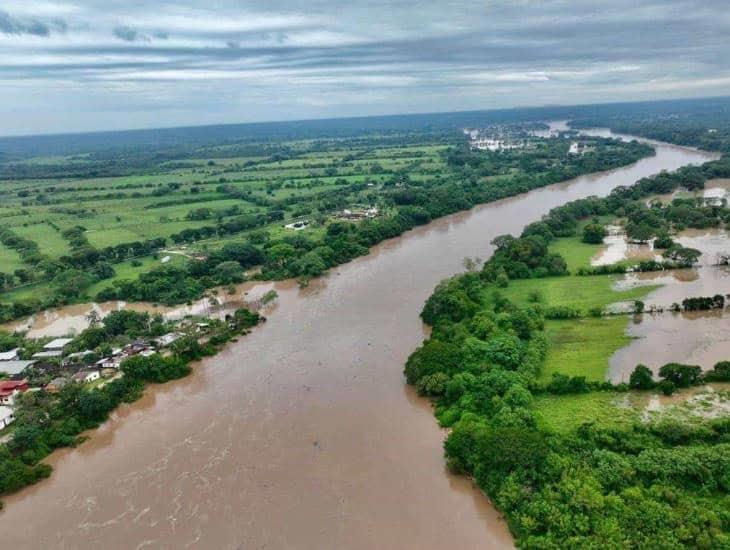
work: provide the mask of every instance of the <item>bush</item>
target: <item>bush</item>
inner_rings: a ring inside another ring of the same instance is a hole
[[[705,380],[715,382],[723,382],[730,381],[730,361],[721,361],[716,364],[713,369],[705,373]]]
[[[578,318],[582,315],[579,309],[568,306],[549,306],[544,311],[544,317],[547,319],[557,320],[572,319]]]
[[[656,385],[653,379],[653,373],[647,366],[640,364],[635,367],[635,368],[630,377],[629,386],[634,389],[645,390],[654,388]]]
[[[665,396],[670,396],[674,393],[676,389],[676,385],[672,382],[668,380],[664,380],[659,383],[658,387]]]
[[[702,372],[701,367],[676,363],[668,363],[661,367],[659,371],[659,377],[673,383],[676,387],[683,388],[689,387],[697,383],[701,380],[701,376]]]

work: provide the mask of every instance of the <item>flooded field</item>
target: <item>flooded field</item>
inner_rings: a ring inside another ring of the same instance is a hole
[[[595,266],[608,265],[616,263],[623,260],[632,260],[637,261],[658,259],[659,253],[655,252],[651,243],[630,243],[622,227],[614,225],[607,226],[608,235],[604,239],[604,244],[596,255],[591,261],[591,265]]]
[[[243,306],[256,309],[257,302],[265,293],[274,288],[274,283],[256,282],[247,282],[233,286],[232,294],[222,288],[214,289],[211,296],[205,297],[190,304],[169,307],[153,304],[138,302],[129,303],[118,301],[99,303],[76,304],[44,311],[26,319],[5,324],[0,327],[9,331],[25,331],[31,338],[54,337],[77,334],[88,327],[88,316],[94,311],[101,319],[112,311],[126,309],[160,315],[171,320],[181,319],[188,315],[203,315],[209,317],[223,318]]]
[[[368,549],[507,548],[513,546],[507,527],[487,500],[468,480],[447,474],[443,458],[443,432],[437,427],[429,404],[405,386],[402,371],[406,359],[426,334],[417,314],[438,281],[461,270],[464,256],[488,256],[492,238],[508,232],[515,233],[554,207],[577,198],[605,194],[618,185],[627,185],[642,177],[690,163],[702,163],[716,156],[658,143],[656,155],[619,170],[587,176],[444,218],[375,247],[369,255],[338,268],[303,290],[290,283],[274,284],[280,296],[268,314],[270,321],[213,358],[202,362],[188,379],[149,389],[141,401],[121,408],[80,447],[55,453],[48,461],[56,468],[51,478],[4,500],[7,508],[0,514],[0,531],[7,547],[72,548],[333,548]],[[84,314],[82,309],[56,311],[54,321]]]
[[[637,340],[615,353],[610,361],[609,378],[615,382],[627,381],[636,364],[643,363],[657,372],[662,365],[669,362],[679,362],[699,365],[706,369],[712,368],[717,361],[730,359],[730,309],[719,311],[645,314],[633,319],[630,324],[627,333]],[[622,288],[643,285],[663,285],[650,293],[644,301],[647,307],[668,308],[675,303],[680,304],[684,298],[730,294],[730,267],[716,267],[718,253],[730,251],[730,238],[725,230],[707,230],[687,230],[674,239],[684,246],[703,251],[697,268],[657,272],[628,274],[615,286]]]
[[[664,419],[671,418],[687,421],[705,418],[720,418],[730,414],[730,383],[713,383],[679,390],[669,397],[661,393],[645,392],[636,392],[626,393],[617,397],[614,404],[619,408],[632,409],[637,411],[643,421],[660,421]]]

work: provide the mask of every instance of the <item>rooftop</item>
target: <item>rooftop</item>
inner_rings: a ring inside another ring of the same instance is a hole
[[[19,347],[5,352],[0,352],[0,361],[12,361],[18,358]]]
[[[4,361],[0,362],[0,371],[9,375],[15,375],[20,373],[26,368],[33,365],[37,361],[31,360],[16,360],[14,361]]]
[[[33,354],[32,358],[37,359],[59,357],[63,354],[61,350],[46,350]]]
[[[10,380],[0,381],[0,392],[3,391],[12,390],[23,386],[27,386],[27,380],[23,379],[24,380],[16,380],[14,381]]]
[[[73,338],[57,338],[44,345],[44,349],[49,350],[60,350],[66,345],[73,341]]]

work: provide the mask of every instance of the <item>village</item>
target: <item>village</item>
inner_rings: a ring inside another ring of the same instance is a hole
[[[332,218],[340,221],[349,221],[353,222],[368,219],[373,219],[379,216],[380,212],[379,208],[369,205],[359,205],[357,204],[337,212]],[[307,228],[311,225],[312,221],[306,218],[302,218],[293,221],[283,226],[286,229],[297,231],[303,230]]]
[[[155,356],[168,357],[181,352],[182,347],[199,346],[210,344],[218,345],[247,330],[264,318],[244,307],[222,320],[191,316],[178,321],[165,321],[161,317],[124,311],[112,312],[107,320],[107,327],[93,326],[75,337],[47,338],[38,340],[19,337],[19,345],[0,353],[0,437],[8,438],[7,430],[16,419],[16,411],[22,400],[22,395],[28,392],[44,392],[55,395],[72,383],[89,390],[98,389],[124,376],[123,365],[130,358]],[[120,318],[123,329],[109,329],[111,318]],[[88,345],[95,340],[99,344],[93,347]],[[105,320],[97,320],[94,324],[101,325]]]

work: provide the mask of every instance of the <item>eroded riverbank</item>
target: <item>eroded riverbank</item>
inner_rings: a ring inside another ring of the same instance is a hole
[[[438,281],[460,270],[464,256],[486,256],[492,251],[488,243],[499,234],[520,232],[523,226],[559,204],[593,194],[599,195],[661,170],[709,160],[715,155],[659,144],[656,156],[619,170],[584,177],[444,218],[375,247],[369,255],[344,265],[302,290],[288,283],[274,284],[280,296],[268,323],[198,368],[185,380],[149,390],[141,401],[122,408],[80,448],[55,453],[50,460],[56,470],[51,479],[5,500],[7,508],[0,516],[0,528],[8,545],[21,547],[32,539],[38,546],[68,548],[86,547],[317,548],[495,548],[512,546],[508,530],[486,498],[465,480],[445,473],[442,450],[443,433],[437,428],[429,406],[405,387],[402,375],[404,361],[425,335],[417,313]]]

